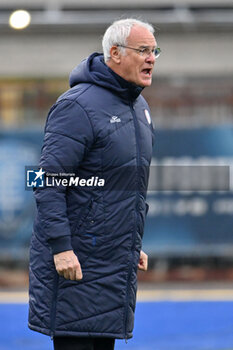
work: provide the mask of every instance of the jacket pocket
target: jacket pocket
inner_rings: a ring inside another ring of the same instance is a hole
[[[87,204],[87,205],[83,207],[80,214],[76,224],[75,225],[73,230],[72,235],[75,235],[83,226],[91,211],[92,211],[93,203],[93,199],[91,199]]]
[[[94,251],[95,251],[97,244],[94,221],[94,204],[92,200],[88,205],[83,211],[83,213],[80,217],[80,219],[77,224],[72,237],[72,244],[74,252],[77,254],[79,261],[83,270],[87,261]]]

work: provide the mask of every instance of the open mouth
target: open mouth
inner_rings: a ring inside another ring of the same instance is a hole
[[[146,68],[142,70],[142,73],[146,75],[147,77],[151,77],[152,73],[152,69],[150,68]]]

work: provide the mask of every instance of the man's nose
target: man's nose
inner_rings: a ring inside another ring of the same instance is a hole
[[[149,63],[154,64],[156,59],[155,55],[152,51],[146,58],[146,62]]]

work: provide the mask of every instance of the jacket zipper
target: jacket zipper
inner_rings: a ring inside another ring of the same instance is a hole
[[[130,265],[130,269],[128,273],[127,282],[126,298],[125,315],[125,341],[127,344],[127,330],[128,314],[129,294],[129,285],[132,272],[133,264],[133,253],[135,249],[135,242],[137,226],[138,216],[135,221],[135,229],[133,233],[131,251]],[[136,177],[137,179],[137,186],[139,187],[139,172],[140,168],[139,169],[140,161],[140,156],[139,139],[139,135],[138,128],[139,128],[137,119],[136,114],[134,110],[133,105],[134,104],[130,103],[130,107],[131,113],[133,116],[134,125],[136,142],[137,163]],[[138,189],[140,188],[136,188],[136,207],[138,203],[139,192],[138,194]]]

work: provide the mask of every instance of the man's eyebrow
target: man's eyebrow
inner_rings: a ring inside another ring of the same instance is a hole
[[[151,46],[144,45],[140,45],[139,48],[150,48]],[[158,46],[153,46],[151,47],[156,49],[157,47]]]

